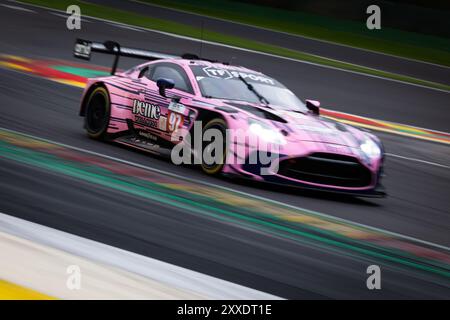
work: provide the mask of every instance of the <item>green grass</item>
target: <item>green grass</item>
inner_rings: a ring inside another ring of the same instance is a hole
[[[338,68],[407,82],[439,89],[450,91],[450,86],[406,76],[383,71],[343,62],[309,54],[302,52],[250,40],[238,37],[215,32],[208,30],[204,30],[203,35],[204,40],[212,41],[243,48],[300,60]],[[154,18],[111,8],[104,6],[72,0],[22,0],[25,2],[49,7],[66,11],[67,6],[74,4],[80,6],[82,15],[95,17],[147,28],[195,38],[199,38],[201,29],[171,21]]]
[[[218,0],[143,0],[143,1],[167,7],[179,9],[209,16],[271,29],[352,46],[404,57],[450,66],[450,40],[440,37],[409,32],[382,27],[382,30],[367,30],[365,21],[359,22],[332,18],[296,11],[290,11],[251,4],[241,3],[236,1]]]

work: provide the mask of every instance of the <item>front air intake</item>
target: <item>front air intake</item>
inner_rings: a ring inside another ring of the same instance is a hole
[[[355,158],[347,156],[323,153],[315,153],[307,157],[303,157],[284,160],[280,162],[278,174],[283,176],[302,181],[324,185],[343,187],[366,187],[370,185],[372,181],[372,176],[370,170],[363,165]]]

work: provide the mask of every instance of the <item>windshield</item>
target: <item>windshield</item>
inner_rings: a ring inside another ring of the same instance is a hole
[[[307,110],[303,102],[292,92],[276,80],[260,74],[243,72],[234,70],[220,69],[215,67],[191,66],[203,96],[205,97],[222,99],[227,100],[236,100],[254,103],[260,103],[259,99],[255,93],[248,89],[245,83],[239,79],[239,75],[254,87],[255,90],[268,100],[269,105],[289,110],[294,110],[302,112],[306,112]]]

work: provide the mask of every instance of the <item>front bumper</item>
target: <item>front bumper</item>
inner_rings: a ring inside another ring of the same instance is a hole
[[[356,158],[339,154],[326,154],[324,158],[319,159],[319,163],[314,162],[317,161],[317,155],[324,155],[315,153],[308,155],[304,155],[300,157],[291,157],[281,156],[276,165],[277,171],[266,170],[271,174],[261,174],[263,165],[257,164],[250,164],[246,163],[238,165],[227,165],[224,174],[231,176],[238,176],[245,179],[251,180],[288,187],[304,189],[323,192],[343,194],[347,195],[365,197],[374,197],[381,198],[386,196],[386,191],[380,182],[382,171],[382,162],[376,169],[365,165]],[[293,160],[302,160],[294,164],[294,170],[289,171],[283,163]],[[328,155],[340,160],[326,158]],[[314,159],[312,165],[310,160],[308,163],[309,158]]]

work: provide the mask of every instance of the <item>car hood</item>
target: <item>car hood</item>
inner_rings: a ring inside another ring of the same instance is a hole
[[[272,123],[277,127],[288,132],[287,140],[319,142],[329,144],[343,145],[356,148],[360,146],[365,137],[364,132],[339,122],[323,117],[310,114],[304,114],[292,111],[280,111],[275,113],[283,119],[286,120],[286,123]]]
[[[260,105],[244,104],[233,102],[227,102],[228,105],[238,108],[242,112],[247,113],[249,117],[253,117],[262,118],[272,123],[273,126],[287,133],[286,139],[289,141],[306,141],[347,146],[350,147],[358,148],[367,135],[362,131],[350,126],[325,117],[314,115],[310,113],[302,113],[297,111],[287,110],[273,106],[269,108]]]

